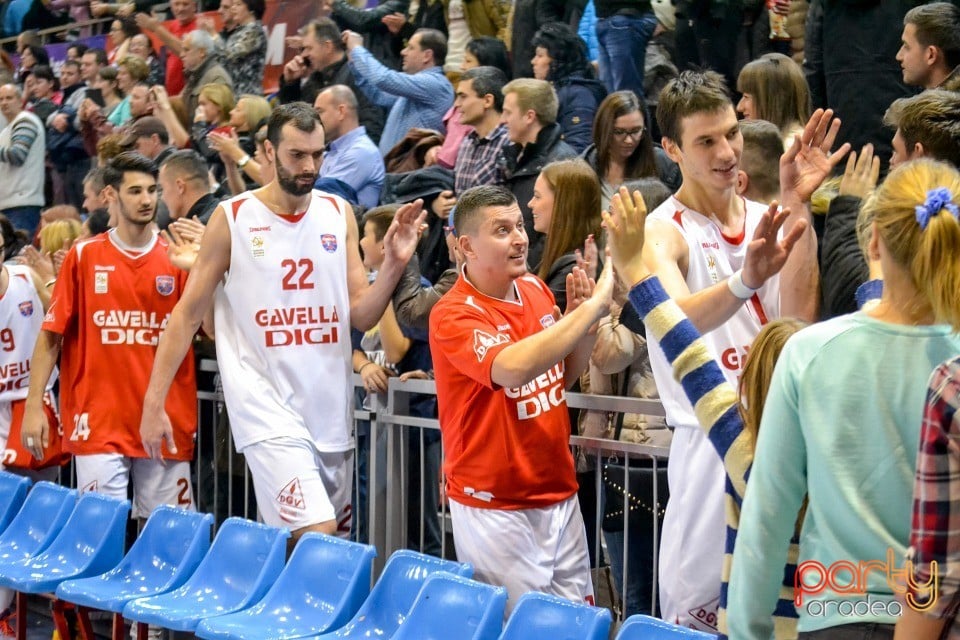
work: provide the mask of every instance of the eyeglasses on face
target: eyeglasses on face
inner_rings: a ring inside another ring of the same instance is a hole
[[[641,139],[645,131],[645,127],[643,126],[629,129],[615,128],[613,130],[613,134],[616,138],[623,139],[630,137],[636,140]]]

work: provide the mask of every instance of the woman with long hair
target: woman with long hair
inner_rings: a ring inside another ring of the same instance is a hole
[[[558,306],[563,311],[566,307],[566,276],[576,265],[576,250],[582,251],[587,237],[600,238],[601,228],[600,188],[594,171],[582,159],[556,161],[545,166],[535,182],[533,197],[529,203],[534,219],[534,228],[547,236],[542,259],[536,270],[538,275],[552,290]]]
[[[221,161],[226,169],[231,192],[237,194],[259,183],[259,164],[252,160],[256,153],[255,134],[260,125],[268,120],[271,110],[269,102],[261,96],[246,94],[240,97],[230,114],[230,118],[228,122],[229,130],[212,132],[207,135],[207,142],[210,148],[218,153]],[[247,169],[253,162],[256,168],[253,177]]]
[[[479,66],[491,66],[502,70],[508,81],[512,78],[512,71],[509,58],[509,53],[503,40],[489,36],[480,36],[469,41],[466,46],[460,71],[464,72]]]
[[[579,153],[583,152],[591,142],[591,130],[596,110],[607,93],[606,88],[599,82],[587,56],[586,44],[569,25],[554,22],[543,25],[536,33],[533,39],[535,54],[531,62],[535,79],[550,81],[556,90],[559,106],[556,122],[560,125],[565,141]]]
[[[111,49],[108,55],[108,62],[112,65],[116,65],[126,57],[130,53],[129,48],[131,44],[131,39],[136,35],[140,33],[140,29],[132,17],[117,17],[111,24],[108,37]]]
[[[641,178],[658,178],[674,193],[679,187],[682,178],[678,167],[652,139],[651,130],[646,123],[642,103],[632,91],[618,91],[607,96],[599,106],[593,124],[593,143],[583,152],[583,158],[595,171],[600,181],[602,193],[602,208],[607,209],[611,198],[625,182]]]
[[[802,69],[790,58],[780,53],[769,53],[743,66],[737,81],[737,90],[743,95],[735,108],[746,119],[768,120],[780,129],[785,148],[789,148],[796,136],[800,134],[812,111],[809,87]]]

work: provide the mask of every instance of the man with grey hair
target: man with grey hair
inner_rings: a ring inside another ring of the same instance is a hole
[[[344,85],[333,85],[319,93],[313,105],[322,122],[328,144],[319,175],[318,181],[324,179],[338,179],[352,187],[358,195],[359,203],[368,209],[377,206],[385,177],[384,162],[377,147],[369,137],[364,126],[358,123],[358,99],[349,87]]]
[[[202,87],[206,85],[215,83],[224,84],[233,89],[233,82],[228,72],[219,62],[216,55],[217,42],[211,34],[202,30],[189,32],[183,39],[182,56],[184,68],[186,75],[186,83],[180,96],[187,108],[187,112],[192,119],[198,105],[199,94]]]
[[[27,237],[32,238],[39,223],[40,211],[44,203],[43,185],[45,146],[45,132],[43,124],[37,116],[23,108],[23,98],[20,89],[14,84],[0,85],[0,112],[8,124],[0,133],[0,170],[4,174],[0,184],[0,210],[17,228],[26,231]]]

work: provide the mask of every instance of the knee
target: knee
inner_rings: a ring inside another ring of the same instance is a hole
[[[296,530],[291,533],[291,539],[294,543],[300,539],[305,534],[311,532],[333,535],[337,534],[337,524],[335,519],[323,522],[309,525]]]

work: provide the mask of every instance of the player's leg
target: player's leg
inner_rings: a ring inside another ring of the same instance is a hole
[[[529,591],[548,591],[552,584],[554,569],[553,544],[544,545],[540,538],[541,533],[531,521],[530,514],[541,510],[501,510],[467,507],[450,499],[449,503],[457,558],[461,562],[468,562],[474,566],[474,579],[490,584],[507,587],[508,597],[505,614],[509,615],[520,596]]]
[[[126,500],[130,473],[130,459],[121,454],[113,453],[78,455],[74,456],[77,479],[77,486],[81,494],[88,492],[100,493],[121,500]]]
[[[328,492],[321,469],[320,455],[316,451],[312,442],[304,438],[280,437],[255,443],[244,448],[243,452],[253,480],[259,515],[267,525],[289,528],[292,533],[289,548],[293,547],[301,535],[311,531],[333,535],[337,534],[337,511]],[[344,484],[347,492],[346,498],[349,503],[349,479]]]
[[[553,579],[548,593],[576,602],[595,604],[594,591],[591,577],[589,552],[586,535],[586,531],[577,496],[576,493],[570,498],[547,509],[553,513],[544,513],[541,525],[545,529],[546,539],[556,543]]]
[[[165,504],[191,511],[195,510],[189,461],[160,461],[147,458],[137,458],[132,460],[132,473],[134,485],[134,502],[132,512],[132,517],[146,520],[157,506]]]

